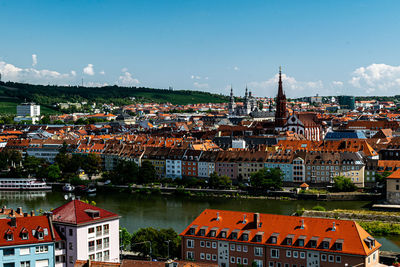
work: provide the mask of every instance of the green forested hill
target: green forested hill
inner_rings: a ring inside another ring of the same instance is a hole
[[[168,102],[180,105],[202,103],[219,103],[228,101],[228,97],[226,96],[204,92],[187,90],[180,90],[156,89],[140,87],[122,87],[116,86],[94,87],[68,86],[37,85],[9,82],[0,82],[0,113],[12,112],[17,103],[26,100],[35,102],[51,109],[52,105],[61,102],[80,102],[84,101],[102,103],[113,103],[119,105],[132,103],[129,97],[135,97],[136,100],[142,102],[151,102],[164,103]]]

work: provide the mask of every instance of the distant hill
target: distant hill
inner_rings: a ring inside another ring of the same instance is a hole
[[[18,102],[27,101],[33,101],[43,106],[50,113],[54,104],[62,102],[80,102],[84,101],[102,103],[113,103],[119,105],[129,104],[133,102],[129,98],[134,97],[137,101],[144,102],[170,103],[179,105],[203,103],[220,103],[228,101],[228,97],[223,95],[199,91],[183,90],[156,89],[140,87],[121,87],[117,86],[93,87],[71,86],[39,85],[9,82],[0,82],[0,113],[15,113],[15,107]]]

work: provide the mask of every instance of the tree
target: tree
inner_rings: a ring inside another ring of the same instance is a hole
[[[123,250],[125,250],[130,247],[132,236],[126,228],[124,228],[120,227],[120,241],[121,245],[123,248]]]
[[[59,167],[57,163],[50,165],[47,169],[47,178],[51,181],[57,181],[61,176],[61,172]]]
[[[171,258],[180,257],[180,238],[176,232],[172,228],[164,229],[155,229],[151,227],[146,228],[141,228],[136,232],[132,234],[131,245],[131,249],[132,251],[141,253],[143,255],[148,255],[150,251],[150,243],[147,241],[151,241],[152,256],[157,257],[162,257],[164,258],[168,256],[168,245],[169,247],[169,253]]]
[[[111,180],[113,184],[122,185],[137,182],[139,169],[137,165],[134,161],[128,161],[120,160],[114,170],[109,172],[107,175],[106,173],[104,177],[105,179],[109,179]]]
[[[91,153],[92,154],[90,154],[86,156],[80,156],[85,158],[81,161],[82,163],[81,167],[83,168],[88,175],[90,179],[91,179],[93,175],[97,174],[101,169],[101,159],[99,155]]]
[[[355,184],[350,180],[352,179],[342,176],[336,176],[338,177],[334,177],[334,183],[333,190],[337,192],[354,192],[357,188]]]
[[[391,173],[392,172],[385,171],[382,173],[378,173],[378,171],[375,175],[375,180],[376,182],[385,184],[386,183],[386,179]]]
[[[32,156],[25,156],[23,163],[24,168],[28,175],[36,175],[41,167],[45,162],[45,160],[41,158],[39,158]]]
[[[139,175],[138,179],[140,183],[149,183],[154,181],[156,177],[156,172],[154,167],[150,161],[146,160],[142,162],[142,165],[139,170]]]
[[[251,174],[250,181],[251,181],[251,185],[258,188],[270,190],[268,189],[279,189],[282,187],[283,181],[282,177],[283,177],[282,171],[278,168],[265,168]]]
[[[226,175],[220,176],[215,172],[214,172],[210,175],[209,182],[209,186],[212,188],[218,189],[219,188],[225,188],[231,185],[232,182],[230,178],[227,176]]]

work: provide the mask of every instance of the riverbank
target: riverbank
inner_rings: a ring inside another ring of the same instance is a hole
[[[382,236],[400,236],[400,213],[396,212],[382,212],[378,211],[356,210],[343,210],[335,209],[337,210],[327,211],[303,210],[301,216],[305,217],[326,218],[337,219],[354,220],[358,222],[366,231],[373,235]]]
[[[252,199],[263,199],[286,200],[302,200],[325,201],[371,201],[379,199],[382,195],[373,193],[351,192],[336,193],[298,194],[292,190],[274,191],[267,190],[265,191],[257,190],[249,188],[245,190],[241,189],[221,189],[199,188],[190,188],[179,186],[170,186],[154,185],[150,186],[140,185],[104,185],[101,183],[97,183],[98,189],[100,191],[108,192],[112,191],[117,192],[123,192],[137,194],[157,194],[174,195],[192,197],[239,198]],[[52,183],[53,187],[60,189],[65,184],[61,183]]]

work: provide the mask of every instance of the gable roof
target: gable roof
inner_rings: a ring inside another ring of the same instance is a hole
[[[189,236],[189,229],[196,226],[199,229],[205,226],[209,229],[218,229],[215,238],[219,240],[224,238],[219,237],[219,231],[228,229],[227,238],[234,229],[238,232],[238,237],[245,232],[249,234],[248,241],[234,240],[237,242],[250,243],[257,233],[263,233],[261,243],[267,244],[269,239],[273,234],[278,235],[278,240],[276,246],[285,247],[290,247],[284,241],[288,235],[293,235],[293,245],[300,236],[305,237],[304,244],[306,244],[313,238],[318,237],[316,250],[328,252],[333,250],[328,249],[324,249],[319,246],[324,239],[331,239],[330,248],[336,241],[343,242],[341,253],[347,254],[368,255],[378,249],[382,245],[375,241],[376,246],[370,249],[365,243],[364,239],[371,236],[354,221],[303,217],[279,215],[267,214],[258,214],[261,225],[256,226],[255,219],[256,213],[233,211],[205,209],[180,235]],[[209,239],[213,239],[213,237],[209,237],[207,231],[205,235]],[[331,230],[335,225],[335,231]],[[242,223],[244,217],[246,222]],[[300,227],[303,223],[304,227]]]
[[[107,219],[118,218],[118,215],[109,211],[91,205],[79,200],[73,200],[53,210],[53,221],[62,223],[75,224],[75,225],[82,224],[99,221]],[[95,212],[99,213],[95,216],[91,215]]]

